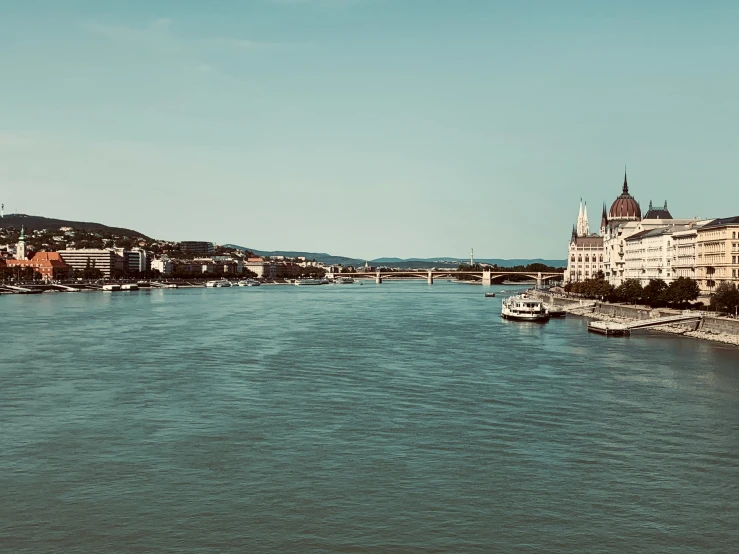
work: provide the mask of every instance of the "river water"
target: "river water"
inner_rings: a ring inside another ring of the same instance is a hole
[[[676,552],[731,552],[739,545],[739,348],[646,331],[621,339],[587,334],[585,320],[571,317],[541,325],[500,320],[500,298],[487,299],[480,287],[439,281],[332,286],[170,290],[0,297],[0,552]]]

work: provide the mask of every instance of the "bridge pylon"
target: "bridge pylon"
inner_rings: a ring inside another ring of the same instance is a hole
[[[382,278],[381,273],[382,272],[378,271],[376,273],[376,284],[382,284]]]
[[[433,285],[434,282],[433,273],[430,269],[428,272],[428,274],[427,281],[429,285]]]
[[[485,286],[491,286],[492,284],[492,274],[490,270],[484,270],[482,274],[482,285]]]

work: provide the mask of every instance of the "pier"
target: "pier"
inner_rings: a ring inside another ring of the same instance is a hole
[[[637,321],[629,323],[621,323],[605,321],[593,321],[589,322],[588,327],[589,331],[610,336],[624,336],[629,335],[633,329],[641,329],[691,321],[700,321],[704,318],[703,314],[690,312],[677,315]]]

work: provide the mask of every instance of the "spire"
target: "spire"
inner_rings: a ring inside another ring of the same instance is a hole
[[[626,168],[626,164],[625,166],[624,175],[624,179],[623,188],[622,190],[623,194],[627,194],[629,193],[628,188],[627,177]]]
[[[651,200],[650,198],[649,205],[649,210],[651,211],[653,209],[653,205]]]
[[[601,222],[601,233],[603,233],[608,223],[608,220],[605,203],[603,203]]]
[[[582,234],[584,236],[588,236],[590,233],[589,227],[589,223],[587,211],[587,202],[585,202],[584,209],[583,221]]]
[[[664,203],[664,208],[662,209],[667,210],[667,202],[666,199]]]
[[[21,241],[25,241],[25,234],[24,225],[22,225],[22,226],[19,239]]]

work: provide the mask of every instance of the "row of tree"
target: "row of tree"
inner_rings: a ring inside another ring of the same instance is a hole
[[[698,298],[700,292],[697,282],[688,278],[680,277],[668,284],[660,279],[652,279],[644,287],[638,279],[628,279],[616,288],[606,281],[603,274],[599,272],[594,278],[579,282],[566,283],[565,288],[566,292],[588,298],[629,303],[634,304],[639,303],[648,305],[652,307],[661,307],[665,306],[684,307]]]
[[[22,281],[41,280],[43,275],[31,267],[26,267],[18,266],[10,267],[2,266],[0,269],[0,281]]]

